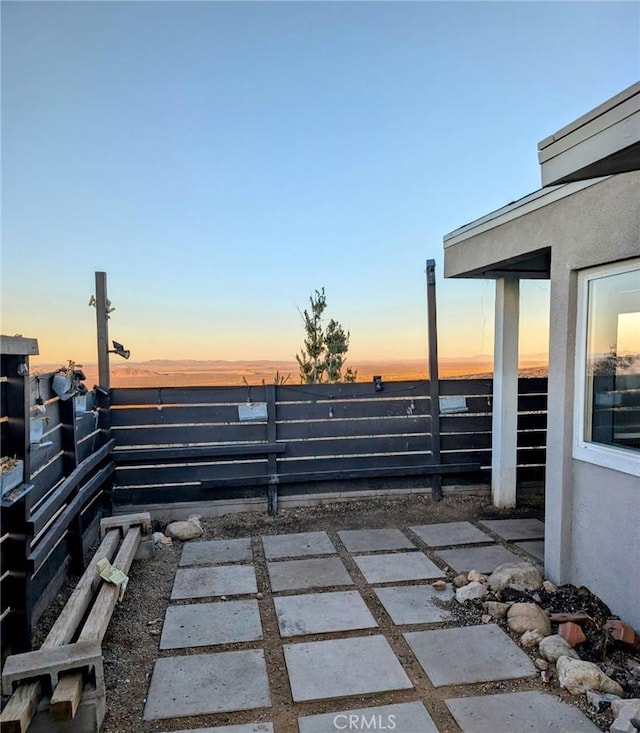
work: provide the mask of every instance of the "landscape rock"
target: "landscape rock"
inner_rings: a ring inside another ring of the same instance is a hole
[[[611,703],[611,709],[615,717],[610,729],[610,733],[635,733],[636,729],[635,723],[640,716],[640,699],[634,698],[635,699],[617,700]]]
[[[620,696],[624,695],[622,687],[603,672],[596,664],[582,660],[578,660],[562,655],[556,662],[556,667],[560,686],[575,695],[583,693],[589,690],[596,690]]]
[[[468,600],[480,599],[486,596],[487,592],[487,588],[481,583],[475,581],[461,587],[456,590],[456,599],[460,604]]]
[[[537,631],[543,638],[551,634],[551,627],[549,619],[547,615],[540,607],[533,603],[514,603],[509,609],[507,616],[507,621],[509,628],[517,633],[523,633],[527,631]]]
[[[538,567],[525,561],[504,563],[496,568],[489,578],[489,585],[493,590],[500,591],[506,588],[512,588],[521,591],[530,591],[539,589],[542,585],[543,577]]]
[[[541,658],[537,658],[536,660],[535,658],[534,664],[536,668],[542,671],[546,671],[547,670],[549,666],[549,662]]]
[[[472,570],[467,574],[468,582],[480,582],[484,584],[488,584],[488,580],[489,580],[488,576],[476,570]]]
[[[618,696],[610,693],[604,693],[594,690],[588,690],[586,693],[587,701],[591,707],[592,707],[598,712],[602,712],[611,705],[614,701],[622,699]]]
[[[532,630],[524,632],[520,640],[520,645],[525,648],[531,648],[539,644],[544,637],[536,630]]]
[[[466,574],[458,574],[453,580],[453,585],[457,588],[463,587],[463,586],[467,585],[469,581]]]
[[[171,537],[167,537],[164,533],[160,532],[154,532],[152,536],[153,540],[155,546],[170,545],[173,543]]]
[[[192,514],[186,520],[182,520],[169,523],[165,530],[165,534],[172,538],[184,541],[187,541],[202,536],[203,532],[200,522],[200,515]]]
[[[555,593],[557,590],[557,586],[549,580],[545,580],[542,584],[542,589],[548,593]]]
[[[442,591],[446,590],[447,585],[445,581],[441,580],[437,580],[432,584],[435,590]]]
[[[483,608],[487,614],[490,614],[493,618],[497,619],[506,617],[509,609],[510,608],[510,604],[498,602],[499,601],[487,601],[483,603]]]
[[[493,619],[493,617],[489,614],[483,614],[481,617],[482,624],[483,623],[490,623]]]
[[[542,658],[554,664],[561,656],[565,656],[576,659],[580,659],[579,654],[558,634],[548,636],[541,641],[539,645],[539,652]]]
[[[574,622],[568,621],[559,625],[558,634],[564,638],[571,647],[575,647],[576,645],[586,641],[586,636],[580,626]]]

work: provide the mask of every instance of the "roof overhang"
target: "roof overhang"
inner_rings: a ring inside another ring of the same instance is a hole
[[[538,156],[541,167],[542,187],[622,173],[640,169],[640,82],[631,86],[542,141],[538,145]]]

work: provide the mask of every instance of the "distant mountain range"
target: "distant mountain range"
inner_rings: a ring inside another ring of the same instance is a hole
[[[277,381],[293,384],[299,383],[297,362],[287,360],[202,360],[184,359],[178,360],[156,359],[138,362],[122,361],[117,357],[111,357],[111,386],[128,387],[161,386],[223,386],[227,385],[273,383]],[[348,365],[357,371],[357,381],[371,381],[374,376],[381,375],[385,381],[401,381],[427,378],[428,365],[426,359],[348,360]],[[485,355],[468,357],[446,357],[439,360],[440,378],[449,378],[467,376],[492,376],[492,357]],[[520,358],[521,375],[545,376],[547,372],[547,354],[527,354]],[[96,363],[84,363],[82,368],[87,378],[86,383],[90,387],[98,381]],[[61,364],[32,361],[33,369],[43,373],[55,371]]]

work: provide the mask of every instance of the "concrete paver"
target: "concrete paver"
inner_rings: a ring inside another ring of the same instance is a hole
[[[536,670],[531,660],[525,652],[518,647],[500,627],[494,624],[476,626],[411,632],[403,634],[406,640],[435,687],[458,684],[466,684],[527,677],[535,675]]]
[[[410,689],[412,685],[385,637],[380,635],[284,645],[284,653],[294,701],[314,700],[372,693],[389,690]]]
[[[493,538],[486,534],[469,522],[465,521],[456,522],[440,523],[427,525],[413,526],[409,528],[424,541],[429,547],[438,547],[479,543],[484,543],[493,542]]]
[[[227,726],[211,728],[201,728],[177,731],[174,733],[273,733],[274,729],[272,723],[268,722],[261,722],[259,723]]]
[[[373,589],[394,623],[398,625],[403,625],[440,622],[451,618],[451,614],[447,609],[439,607],[434,601],[449,602],[452,598],[454,593],[449,583],[446,590],[440,592],[430,585],[389,586]]]
[[[369,583],[383,583],[414,580],[442,578],[446,573],[436,565],[421,552],[404,552],[399,553],[353,556],[354,560]]]
[[[392,528],[385,528],[381,529],[344,530],[338,532],[339,537],[349,552],[360,552],[393,550],[408,549],[415,549],[415,545],[398,529]]]
[[[497,534],[502,538],[506,540],[522,540],[539,539],[544,538],[544,523],[538,519],[532,518],[527,518],[523,519],[481,520],[481,524]]]
[[[484,573],[491,573],[499,565],[507,562],[522,561],[522,558],[501,545],[491,545],[463,548],[458,548],[446,550],[439,550],[435,553],[447,564],[459,573],[475,569]]]
[[[167,611],[160,641],[160,649],[169,649],[204,646],[257,640],[262,638],[262,630],[257,600],[252,599],[170,606]]]
[[[537,690],[511,693],[462,698],[446,700],[446,704],[464,733],[495,733],[499,731],[509,731],[509,733],[565,733],[569,730],[584,733],[600,733],[600,729],[596,726],[578,709],[561,701],[549,694]]]
[[[271,702],[264,654],[262,650],[248,650],[161,658],[155,663],[143,716],[145,720],[170,719],[188,716],[252,709],[271,706]]]
[[[190,542],[184,544],[179,566],[183,566],[207,564],[219,564],[252,561],[251,538],[246,538]]]
[[[521,542],[514,543],[519,547],[539,560],[544,562],[544,541],[542,540]]]
[[[337,553],[326,532],[317,532],[311,532],[276,535],[269,535],[262,538],[265,555],[267,559],[273,559],[289,557],[301,557],[311,555],[323,555]]]
[[[371,628],[377,627],[377,623],[360,595],[357,591],[339,591],[280,597],[275,597],[274,602],[281,636],[285,637]]]
[[[353,585],[353,582],[342,562],[338,557],[329,557],[325,558],[318,558],[272,562],[267,563],[271,586],[273,591],[294,590],[335,586]]]
[[[406,703],[394,704],[368,708],[361,708],[323,714],[312,715],[298,718],[299,733],[334,733],[340,730],[348,730],[355,731],[362,730],[395,731],[395,733],[439,733],[429,713],[420,701]]]
[[[188,568],[177,569],[176,575],[171,595],[172,600],[208,597],[212,596],[251,594],[257,592],[255,571],[253,565],[232,565],[226,566]]]

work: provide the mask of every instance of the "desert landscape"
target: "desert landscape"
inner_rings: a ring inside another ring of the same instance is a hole
[[[265,360],[245,361],[205,360],[154,360],[138,362],[124,362],[112,356],[111,365],[111,387],[223,386],[272,384],[276,383],[299,384],[298,364],[294,361]],[[427,379],[428,366],[426,358],[371,361],[348,361],[349,365],[357,371],[357,382],[370,382],[375,375],[380,375],[385,382]],[[485,356],[440,359],[440,378],[492,377],[492,359],[486,355]],[[520,362],[520,376],[547,376],[547,355],[537,355],[524,356]],[[86,376],[86,384],[90,388],[98,382],[97,363],[84,363],[82,368]],[[32,362],[32,369],[42,374],[53,372],[60,368],[62,364],[39,362],[35,358]]]

